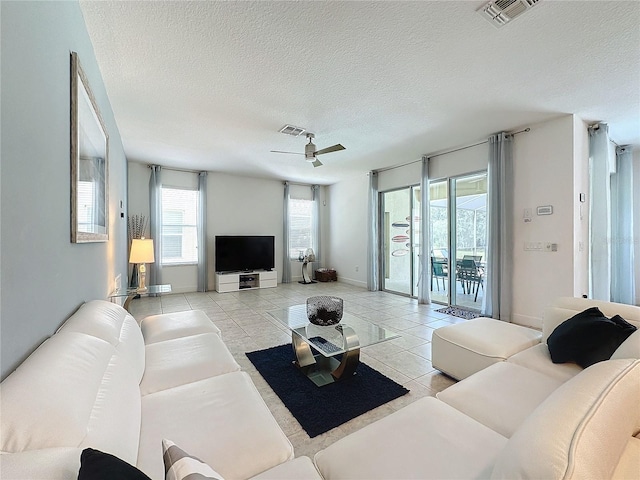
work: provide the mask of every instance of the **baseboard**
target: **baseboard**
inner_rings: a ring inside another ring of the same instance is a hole
[[[346,278],[342,276],[338,273],[338,281],[344,283],[355,286],[360,287],[367,288],[367,283],[362,281]]]
[[[172,288],[172,290],[169,294],[174,294],[178,293],[182,294],[187,293],[196,293],[198,292],[197,285],[193,285],[195,286],[185,287]],[[215,291],[214,287],[213,289],[207,290],[208,291]]]

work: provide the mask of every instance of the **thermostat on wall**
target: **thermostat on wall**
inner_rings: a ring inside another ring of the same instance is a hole
[[[552,215],[553,213],[553,208],[550,204],[546,206],[538,206],[537,209],[537,215]]]

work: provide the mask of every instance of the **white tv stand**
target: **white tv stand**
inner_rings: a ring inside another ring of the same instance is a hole
[[[215,273],[215,290],[220,293],[244,290],[264,288],[272,288],[277,286],[277,273],[275,270],[267,271],[260,271],[242,272],[220,273]]]

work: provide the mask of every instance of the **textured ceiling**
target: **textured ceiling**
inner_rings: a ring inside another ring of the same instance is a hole
[[[496,131],[515,129],[571,112],[588,121],[607,121],[612,138],[620,144],[640,144],[640,1],[543,1],[505,27],[497,29],[476,12],[483,1],[329,1],[195,1],[84,1],[80,2],[129,160],[187,169],[202,169],[303,182],[329,184],[373,169],[410,162],[427,154],[477,141]],[[305,138],[277,133],[286,122],[314,132],[318,149],[341,142],[347,150],[320,156],[324,166],[315,168],[299,156],[275,154],[269,150],[304,151]]]

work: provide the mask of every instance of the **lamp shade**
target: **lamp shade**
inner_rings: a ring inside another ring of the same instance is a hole
[[[153,263],[155,260],[154,256],[153,239],[133,239],[132,242],[129,263],[141,264],[142,263]]]

